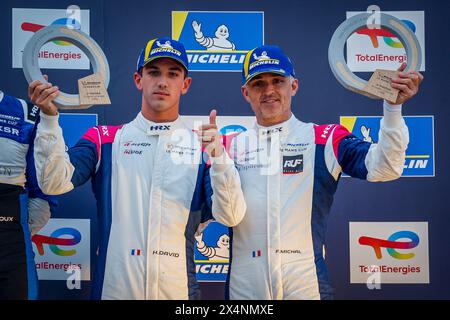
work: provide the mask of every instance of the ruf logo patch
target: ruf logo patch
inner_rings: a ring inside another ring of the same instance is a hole
[[[303,154],[299,154],[301,155],[287,156],[283,156],[283,174],[295,174],[303,172]]]

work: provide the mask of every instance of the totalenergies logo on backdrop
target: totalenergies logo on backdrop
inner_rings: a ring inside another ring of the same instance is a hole
[[[75,31],[81,31],[89,35],[90,26],[89,9],[83,10],[73,4],[66,9],[55,9],[13,8],[12,15],[12,33],[13,45],[12,64],[14,68],[22,68],[22,57],[24,48],[30,39],[37,33],[51,26],[65,28]],[[42,46],[39,50],[38,56],[39,60],[39,66],[44,69],[77,69],[90,70],[90,63],[88,57],[70,40],[61,37],[48,42]]]
[[[55,20],[49,25],[58,25],[65,26],[71,29],[81,30],[81,25],[79,21],[74,18],[60,18]],[[24,31],[29,31],[35,33],[46,26],[45,25],[37,24],[29,22],[23,22],[20,28]],[[60,40],[53,40],[52,42],[58,45],[63,46],[68,46],[72,45],[71,43],[66,41]]]
[[[387,240],[364,236],[359,237],[359,244],[364,245],[370,246],[374,249],[377,259],[381,259],[382,255],[381,248],[386,248],[389,255],[396,259],[404,260],[413,258],[416,255],[412,252],[408,253],[400,253],[394,249],[411,249],[417,247],[420,241],[418,236],[415,232],[409,231],[399,231],[392,234]],[[409,241],[397,241],[400,239],[409,239]]]
[[[382,26],[373,27],[378,23],[373,24],[365,26],[353,33],[347,40],[347,64],[350,70],[354,72],[372,72],[377,69],[396,70],[400,65],[407,60],[406,52],[399,38],[389,28]],[[421,47],[422,62],[420,67],[420,71],[425,71],[425,15],[424,11],[382,11],[400,20],[405,28],[409,28],[415,35]],[[361,12],[351,12],[347,11],[346,16],[348,20],[350,18]]]
[[[374,48],[379,48],[378,37],[382,37],[385,43],[389,46],[395,48],[403,48],[402,42],[398,41],[398,37],[388,30],[380,28],[362,28],[355,33],[369,36],[370,39]],[[401,21],[408,26],[415,34],[416,31],[416,26],[412,21],[408,20],[403,20]]]
[[[55,254],[59,256],[70,256],[75,255],[77,251],[74,249],[68,250],[64,250],[57,246],[71,247],[78,244],[81,240],[81,233],[75,228],[64,227],[54,231],[50,236],[46,236],[37,234],[32,237],[32,240],[35,244],[37,249],[40,256],[44,256],[44,244],[48,244],[49,249]]]

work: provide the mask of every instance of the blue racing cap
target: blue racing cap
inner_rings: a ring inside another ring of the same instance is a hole
[[[183,44],[179,42],[168,37],[164,37],[162,38],[157,38],[149,41],[146,45],[141,51],[137,63],[136,71],[138,71],[148,63],[156,59],[165,57],[174,59],[178,62],[188,71],[188,60],[186,52]]]
[[[285,76],[291,76],[295,77],[295,73],[293,65],[288,56],[278,46],[270,45],[263,45],[252,50],[247,53],[244,62],[242,72],[242,80],[244,85],[250,80],[257,75],[266,72],[279,74]]]

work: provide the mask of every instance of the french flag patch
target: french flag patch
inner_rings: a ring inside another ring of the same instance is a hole
[[[261,250],[258,249],[258,250],[252,252],[252,257],[256,258],[254,257],[260,257],[261,255]]]
[[[134,256],[140,256],[141,254],[141,250],[139,249],[132,249],[131,251],[131,255]]]

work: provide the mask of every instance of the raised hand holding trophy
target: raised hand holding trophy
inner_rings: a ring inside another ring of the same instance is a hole
[[[335,31],[329,44],[328,57],[331,70],[341,85],[350,90],[364,95],[374,99],[378,99],[382,98],[394,103],[397,97],[398,91],[390,86],[390,81],[395,75],[397,71],[389,70],[383,70],[377,69],[368,82],[355,75],[348,67],[344,57],[344,47],[349,37],[359,29],[368,27],[374,13],[368,12],[356,15],[344,21]],[[377,12],[378,17],[379,27],[387,29],[395,35],[403,45],[405,49],[407,58],[407,65],[403,72],[414,71],[420,69],[422,56],[420,45],[416,36],[402,21],[388,14]]]

